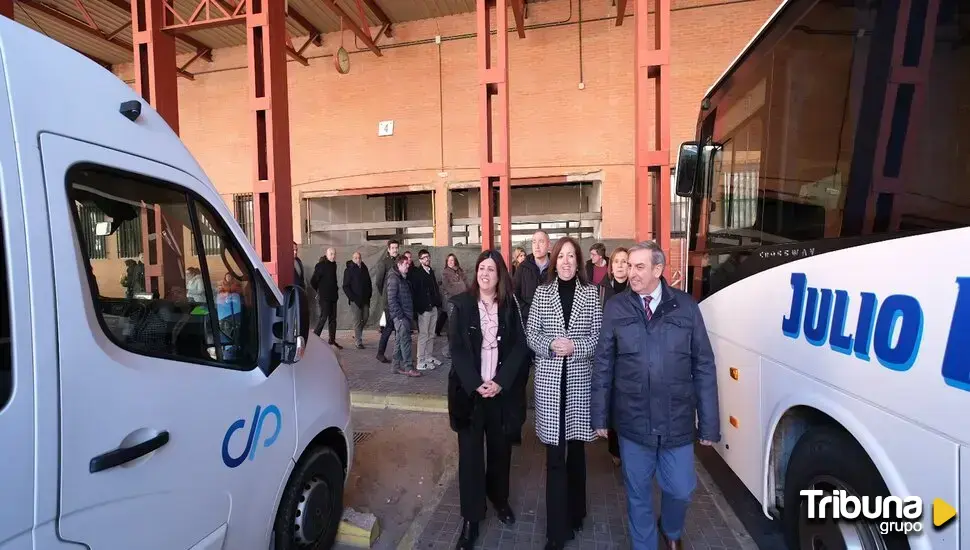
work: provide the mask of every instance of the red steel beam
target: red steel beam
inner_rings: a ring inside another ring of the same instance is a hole
[[[199,51],[204,50],[209,52],[201,57],[207,61],[212,61],[211,52],[213,48],[189,36],[179,36],[178,40],[184,42]],[[109,4],[127,13],[131,13],[130,0],[104,0]],[[116,32],[109,34],[109,38],[114,36]]]
[[[874,228],[877,200],[880,194],[897,194],[906,192],[904,183],[912,170],[915,140],[911,138],[904,141],[900,172],[894,176],[886,174],[886,164],[894,122],[898,94],[901,86],[913,85],[913,93],[909,115],[904,121],[908,136],[920,135],[912,130],[923,124],[924,106],[936,32],[940,0],[902,0],[898,8],[891,60],[891,69],[886,89],[879,129],[873,168],[873,180],[868,199],[863,234],[871,234]],[[925,2],[920,52],[915,65],[907,65],[904,56],[907,39],[915,22],[914,4]],[[897,205],[891,212],[889,230],[898,231],[904,209]]]
[[[509,0],[477,0],[476,10],[478,54],[480,142],[480,182],[482,250],[494,247],[494,233],[492,187],[497,182],[499,187],[500,247],[510,268],[511,262],[509,109],[508,84],[508,35],[506,22],[508,15]],[[494,66],[491,57],[491,18],[490,9],[494,4],[497,26],[497,49]]]
[[[133,46],[126,43],[116,37],[108,38],[99,31],[93,28],[84,22],[74,17],[48,5],[42,3],[37,0],[17,0],[19,4],[29,7],[79,31],[110,44],[127,54],[132,51]],[[193,75],[181,69],[175,69],[176,75],[190,79],[194,79]],[[173,69],[175,64],[173,59]]]
[[[199,0],[188,19],[184,18],[170,5],[166,4],[166,10],[174,19],[164,26],[163,30],[174,35],[197,30],[204,30],[244,23],[247,19],[247,8],[248,0],[240,0],[236,6],[230,6],[218,0]]]
[[[650,37],[648,17],[651,0],[636,0],[634,17],[636,26],[635,39],[635,201],[636,237],[638,241],[653,238],[670,259],[670,34],[671,0],[656,0],[654,35]],[[655,104],[652,109],[648,105],[648,86],[653,79]],[[649,134],[651,110],[654,117],[652,126],[656,132],[651,141]],[[668,260],[664,275],[670,278],[670,264]]]
[[[363,3],[366,5],[382,24],[384,34],[389,37],[391,36],[391,29],[392,21],[377,2],[376,0],[363,0]]]
[[[525,38],[524,25],[524,19],[525,13],[524,0],[511,0],[511,5],[516,26],[517,33],[520,38]]]
[[[616,0],[616,6],[617,10],[616,17],[616,26],[622,26],[623,21],[625,16],[625,11],[627,0]]]
[[[284,2],[276,0],[250,0],[247,18],[248,48],[254,148],[254,217],[256,249],[271,275],[281,289],[293,283],[294,263],[291,188],[290,147],[286,55],[286,15]]]
[[[4,16],[10,19],[15,19],[14,14],[14,0],[0,0],[0,15]]]
[[[323,32],[311,22],[300,12],[296,8],[290,7],[288,14],[293,20],[307,31],[311,41],[318,47],[322,45],[322,38]]]
[[[345,27],[349,28],[375,55],[382,56],[382,53],[371,37],[368,31],[364,29],[339,6],[332,0],[322,0],[323,4],[342,20]]]
[[[135,89],[162,117],[175,133],[179,134],[179,113],[175,39],[161,31],[167,21],[166,0],[133,0],[130,5],[132,18],[133,62],[135,73]],[[184,288],[184,277],[178,261],[178,251],[169,246],[166,239],[159,238],[165,231],[179,246],[183,241],[182,224],[168,224],[160,205],[155,205],[149,216],[149,209],[143,207],[141,215],[143,252],[145,266],[146,288],[149,292],[158,292],[160,297],[165,297],[179,288]]]

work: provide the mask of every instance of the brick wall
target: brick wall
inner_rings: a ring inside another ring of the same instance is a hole
[[[309,47],[310,67],[288,63],[295,232],[299,233],[300,195],[352,188],[394,186],[444,190],[448,183],[474,181],[478,176],[477,64],[474,15],[464,15],[397,25],[380,59],[369,52],[353,54],[350,75],[338,75],[329,56],[341,41],[338,35],[326,35],[323,48]],[[633,228],[634,198],[633,18],[617,28],[608,0],[583,1],[582,56],[579,47],[578,0],[554,0],[529,6],[527,25],[546,25],[526,31],[526,39],[510,34],[511,161],[513,178],[603,172],[603,238],[630,238]],[[213,62],[194,65],[195,81],[179,80],[181,136],[225,198],[251,189],[250,122],[245,47],[216,50]],[[672,154],[675,160],[677,144],[693,136],[699,102],[704,93],[777,6],[779,0],[674,0],[672,19]],[[395,120],[393,137],[377,137],[379,120]],[[445,37],[442,44],[401,45],[438,35]],[[131,66],[117,67],[117,75],[131,82]],[[353,37],[347,32],[343,45],[353,51]],[[579,89],[581,63],[585,88]]]

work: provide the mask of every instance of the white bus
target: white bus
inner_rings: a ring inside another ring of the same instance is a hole
[[[723,438],[716,450],[772,517],[781,520],[789,547],[803,549],[836,548],[970,548],[970,532],[963,533],[959,515],[938,529],[932,522],[934,499],[970,511],[970,421],[961,414],[970,411],[970,0],[796,0],[783,2],[762,29],[703,98],[695,141],[682,144],[677,172],[677,195],[690,198],[687,287],[701,304],[718,362]],[[855,496],[920,497],[923,505],[921,526],[881,521],[808,521],[804,489],[843,490]]]

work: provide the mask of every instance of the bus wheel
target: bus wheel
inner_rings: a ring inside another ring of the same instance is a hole
[[[830,425],[810,429],[798,440],[792,453],[785,478],[783,521],[786,541],[790,550],[909,550],[909,545],[905,535],[895,533],[881,534],[878,525],[864,520],[807,520],[808,499],[800,495],[800,490],[819,489],[828,493],[835,490],[845,491],[848,496],[889,496],[888,489],[877,469],[861,445],[845,431]]]
[[[329,550],[334,545],[343,511],[344,468],[336,451],[328,447],[318,447],[307,452],[297,465],[289,480],[279,506],[274,528],[275,550]]]

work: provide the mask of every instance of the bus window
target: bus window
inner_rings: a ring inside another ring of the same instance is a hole
[[[970,225],[970,131],[970,95],[966,94],[970,86],[970,43],[966,39],[970,17],[970,0],[943,0],[940,4],[927,86],[920,102],[913,108],[905,141],[911,143],[903,146],[906,154],[898,164],[890,163],[888,175],[898,175],[901,186],[895,194],[877,188],[872,232],[896,234],[900,232],[944,230]],[[899,92],[903,102],[908,101],[915,95],[913,86],[902,85]]]
[[[748,66],[713,104],[713,142],[721,145],[715,156],[709,196],[694,202],[707,201],[707,224],[698,223],[692,266],[703,266],[700,278],[694,275],[694,295],[700,299],[754,273],[803,254],[802,244],[839,237],[853,156],[861,94],[865,79],[874,9],[857,8],[840,2],[820,1],[768,52],[744,61]]]

